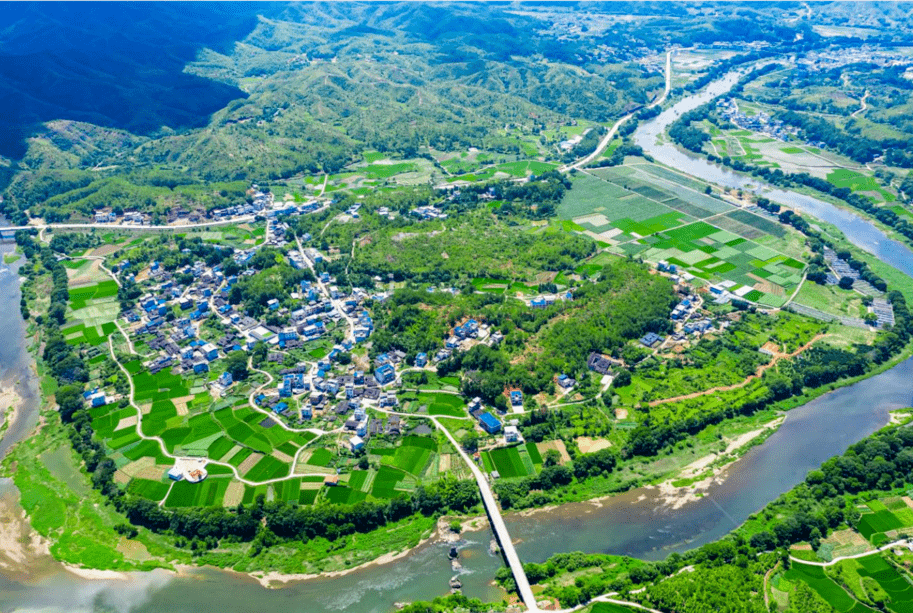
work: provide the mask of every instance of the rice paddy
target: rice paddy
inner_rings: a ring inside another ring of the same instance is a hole
[[[805,263],[768,246],[784,244],[788,230],[781,224],[693,190],[675,186],[677,176],[670,171],[652,166],[600,169],[593,171],[594,176],[584,175],[576,178],[572,189],[558,208],[559,217],[601,243],[609,245],[609,250],[615,253],[641,257],[650,262],[667,261],[681,270],[710,283],[719,283],[741,298],[771,307],[782,306],[802,281]]]

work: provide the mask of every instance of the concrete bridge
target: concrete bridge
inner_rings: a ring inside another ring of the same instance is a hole
[[[494,497],[487,479],[484,474],[463,449],[450,432],[433,418],[432,419],[439,430],[443,432],[458,451],[473,473],[478,485],[492,528],[499,543],[516,582],[518,593],[530,612],[536,613],[540,611],[519,557],[512,543],[509,533],[501,515],[499,507]]]

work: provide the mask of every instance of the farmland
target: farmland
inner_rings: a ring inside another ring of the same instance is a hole
[[[680,182],[673,173],[650,166],[640,166],[635,169],[627,167],[594,170],[592,175],[583,175],[575,179],[575,185],[558,208],[558,216],[572,223],[584,233],[616,253],[641,257],[651,262],[667,261],[697,278],[713,283],[720,283],[737,296],[766,306],[781,307],[801,283],[806,263],[773,247],[788,248],[795,256],[802,255],[787,236],[788,230],[776,222],[690,189]]]
[[[531,476],[537,474],[537,468],[541,468],[542,459],[533,442],[528,444],[497,448],[482,452],[482,461],[487,472],[497,471],[501,478],[510,478]]]
[[[858,529],[861,535],[877,546],[896,538],[900,531],[905,528],[913,528],[913,510],[901,497],[894,497],[881,500],[870,500],[860,510],[862,514],[858,524]]]

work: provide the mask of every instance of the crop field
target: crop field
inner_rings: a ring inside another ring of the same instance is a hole
[[[336,486],[334,487],[326,488],[326,497],[329,502],[336,504],[353,504],[365,500],[367,496],[365,493],[355,490],[345,486]]]
[[[497,171],[506,173],[516,177],[522,177],[530,175],[537,175],[554,169],[558,165],[534,160],[526,160],[524,161],[509,162],[501,164],[496,167]]]
[[[406,394],[400,399],[404,402],[411,402],[412,408],[418,408],[423,406],[427,407],[427,414],[432,415],[455,417],[465,417],[467,414],[465,408],[465,403],[460,396],[453,394],[426,392],[422,392],[417,394]]]
[[[641,194],[610,182],[583,174],[574,180],[574,185],[557,209],[559,219],[570,220],[587,231],[593,238],[614,244],[627,241],[691,222],[694,218]]]
[[[219,506],[220,506],[230,480],[226,478],[214,478],[210,477],[199,483],[190,483],[186,481],[175,482],[165,502],[165,507]]]
[[[97,325],[91,322],[88,323],[84,320],[79,323],[68,326],[62,330],[64,337],[68,344],[74,345],[84,343],[93,346],[99,346],[106,342],[108,336],[117,328],[113,322],[113,317],[108,321],[102,322]],[[113,304],[117,307],[117,303]]]
[[[488,463],[483,460],[488,470],[496,470],[502,478],[509,478],[530,476],[537,472],[527,446],[517,446],[497,448],[483,453],[488,457]]]
[[[162,500],[168,492],[169,484],[159,481],[155,481],[147,479],[133,478],[128,485],[127,491],[131,493],[157,502]]]
[[[865,504],[871,512],[863,512],[858,524],[858,530],[862,536],[874,543],[879,543],[888,540],[884,533],[902,528],[913,527],[913,511],[900,498],[890,498],[883,501],[873,500]]]
[[[253,481],[265,481],[286,476],[289,474],[290,469],[289,465],[271,456],[267,455],[260,460],[243,476],[247,479]]]
[[[691,224],[620,246],[623,253],[637,255],[653,262],[665,260],[698,277],[712,282],[717,279],[723,279],[729,290],[738,296],[772,307],[781,306],[801,281],[805,264],[781,254],[769,248],[703,222]]]
[[[334,457],[332,453],[328,450],[323,448],[318,448],[313,451],[307,461],[307,465],[326,467],[331,463]]]
[[[744,210],[736,210],[714,219],[714,225],[733,232],[751,240],[756,240],[768,235],[780,238],[786,235],[787,231],[780,223],[759,216]]]
[[[871,577],[883,588],[890,598],[887,608],[896,613],[913,613],[913,585],[890,564],[877,554],[857,559],[855,562],[859,567],[857,571],[862,577]]]
[[[419,436],[406,436],[400,445],[392,456],[382,456],[382,463],[402,470],[419,478],[428,465],[432,456],[437,450],[437,444],[433,439]]]
[[[109,280],[93,285],[76,288],[70,288],[69,292],[70,298],[70,308],[75,311],[86,307],[89,301],[112,297],[116,297],[118,288],[117,284],[113,280]]]
[[[375,477],[371,490],[371,495],[377,498],[386,499],[393,498],[398,495],[396,488],[405,478],[405,474],[399,470],[387,465],[381,465]]]
[[[863,613],[871,610],[854,599],[840,586],[827,576],[822,567],[793,562],[789,571],[783,574],[788,581],[802,581],[807,584],[835,609],[841,613]]]

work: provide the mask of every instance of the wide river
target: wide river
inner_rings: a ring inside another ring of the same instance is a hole
[[[913,358],[882,374],[830,393],[792,411],[778,431],[730,468],[721,483],[711,488],[706,496],[675,511],[661,505],[653,489],[633,490],[598,504],[578,503],[526,515],[506,514],[505,520],[524,562],[540,562],[556,552],[576,551],[618,553],[656,560],[674,551],[682,551],[719,538],[782,493],[800,482],[807,472],[885,424],[890,410],[913,405]],[[452,575],[444,544],[425,544],[395,563],[368,567],[341,577],[304,581],[280,589],[268,590],[244,576],[204,568],[178,578],[162,572],[132,574],[127,581],[86,581],[58,569],[22,583],[0,574],[0,610],[107,611],[162,613],[217,613],[273,610],[277,611],[387,613],[395,602],[428,599],[447,593],[447,581]],[[732,74],[710,85],[705,91],[682,101],[638,129],[634,139],[656,159],[690,175],[725,186],[759,190],[772,200],[795,207],[838,227],[852,242],[913,278],[913,253],[859,217],[812,197],[774,189],[684,153],[667,144],[657,144],[657,136],[679,115],[730,89],[739,77]],[[36,418],[38,395],[28,375],[29,362],[23,339],[23,325],[17,316],[0,319],[0,374],[18,381],[26,402],[18,423],[11,428],[0,448],[25,434]],[[487,553],[489,532],[468,533],[462,548],[464,594],[485,599],[500,599],[500,593],[489,584],[502,560]],[[0,307],[8,314],[18,311],[19,291],[15,273],[0,273]],[[12,488],[0,481],[0,495]]]

